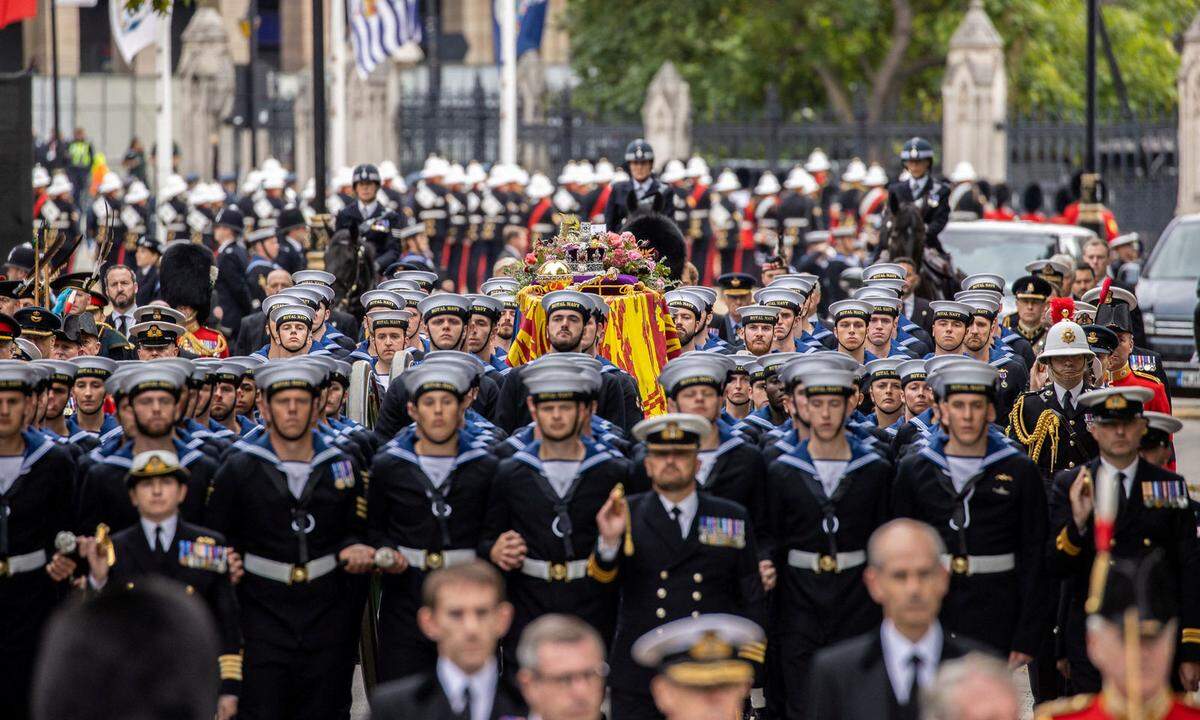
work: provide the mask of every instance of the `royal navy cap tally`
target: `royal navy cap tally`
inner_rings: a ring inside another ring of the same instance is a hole
[[[185,373],[177,367],[160,363],[143,363],[134,370],[118,373],[122,381],[122,395],[132,397],[147,391],[164,391],[178,396],[186,384],[190,373]]]
[[[315,394],[319,393],[324,381],[324,371],[311,364],[284,360],[278,360],[261,366],[255,370],[254,375],[257,387],[268,397],[280,391],[291,389],[303,389]]]
[[[111,376],[117,367],[116,361],[102,356],[79,356],[69,361],[76,367],[76,379],[88,377],[105,380]]]
[[[585,294],[574,290],[557,290],[546,294],[541,301],[542,307],[548,318],[552,313],[562,310],[569,310],[577,312],[586,318],[593,312],[592,304]]]
[[[999,379],[999,370],[988,363],[967,359],[966,362],[949,364],[930,373],[929,378],[938,397],[945,398],[952,394],[966,393],[993,396]]]
[[[729,375],[740,374],[753,376],[758,373],[761,373],[762,369],[757,357],[749,353],[744,353],[741,352],[725,356],[734,362],[734,367],[730,371]]]
[[[666,292],[664,296],[664,300],[668,308],[675,308],[687,310],[691,312],[698,318],[706,312],[707,308],[707,304],[704,298],[698,294],[686,289],[679,289]]]
[[[380,282],[376,287],[377,290],[385,290],[393,292],[397,292],[401,290],[408,290],[422,292],[420,284],[414,280],[402,278],[393,278]]]
[[[407,310],[380,310],[371,314],[370,318],[372,331],[385,328],[396,328],[407,331],[410,315]]]
[[[971,306],[961,302],[941,300],[942,301],[930,301],[930,307],[933,319],[935,322],[940,319],[956,321],[968,324],[971,322],[972,310]]]
[[[594,395],[593,389],[583,381],[579,371],[556,368],[542,368],[523,377],[523,381],[529,394],[529,398],[536,404],[559,401],[589,401]]]
[[[774,306],[760,305],[748,305],[739,309],[739,313],[743,327],[744,326],[757,323],[762,324],[774,325],[778,322],[779,308]]]
[[[901,362],[897,369],[901,382],[902,386],[906,385],[911,382],[923,382],[927,379],[926,365],[925,361],[921,359],[913,359]]]
[[[331,286],[336,279],[336,276],[326,271],[318,270],[303,270],[292,273],[291,278],[296,285],[301,285],[314,284]]]
[[[419,270],[400,270],[393,274],[393,279],[402,279],[415,281],[421,289],[427,292],[431,292],[438,278],[437,274],[431,271]]]
[[[907,276],[907,270],[904,266],[894,263],[875,263],[863,269],[862,281],[887,279],[890,280],[905,280]]]
[[[37,382],[38,374],[31,363],[18,360],[7,360],[0,360],[0,390],[16,390],[29,394]]]
[[[35,365],[49,371],[48,382],[71,386],[76,378],[77,369],[75,365],[67,361],[49,359],[35,360]]]
[[[973,298],[956,301],[968,306],[971,310],[972,317],[983,317],[989,319],[995,319],[1000,307],[1000,303],[990,298]]]
[[[498,320],[504,309],[503,301],[495,297],[490,296],[486,294],[473,294],[468,296],[471,302],[470,313],[484,316],[494,321]]]
[[[871,303],[861,300],[847,299],[830,304],[829,311],[835,323],[844,319],[849,319],[856,318],[864,321],[868,321],[873,311],[873,307]]]
[[[805,354],[797,352],[790,351],[786,352],[769,353],[758,358],[758,362],[763,369],[765,376],[770,376],[778,373],[781,368],[792,361],[805,356]]]
[[[789,309],[797,311],[803,306],[805,298],[802,294],[796,291],[781,287],[767,287],[754,292],[754,299],[757,304]]]
[[[483,282],[479,287],[481,293],[487,295],[494,295],[495,293],[516,294],[520,289],[520,284],[515,278],[507,277],[493,277]]]
[[[470,313],[470,301],[466,296],[452,293],[440,293],[422,298],[418,304],[417,308],[422,318],[426,321],[439,316],[455,316],[466,322]]]
[[[865,368],[872,382],[879,380],[888,379],[900,380],[900,366],[906,362],[904,359],[897,357],[888,357],[884,358],[878,358],[865,364]]]
[[[392,291],[376,289],[363,293],[360,297],[360,303],[367,312],[376,309],[381,309],[396,310],[404,308],[406,304],[403,297]]]
[[[445,391],[461,398],[471,389],[474,377],[467,367],[444,360],[443,362],[425,362],[405,370],[400,376],[409,400],[414,403],[422,394],[433,391]]]
[[[869,294],[854,299],[869,303],[872,315],[885,315],[894,318],[899,316],[902,304],[901,300],[895,297],[883,297],[876,295]]]
[[[803,384],[803,391],[807,397],[818,395],[840,395],[847,396],[851,394],[857,386],[855,374],[856,373],[827,365],[807,365],[799,372],[798,381]]]
[[[712,423],[698,415],[683,413],[670,413],[645,419],[637,423],[632,429],[632,433],[637,440],[645,444],[648,449],[698,449],[702,441],[708,437],[713,431]]]
[[[755,670],[749,659],[760,652],[764,638],[763,630],[755,623],[743,617],[729,614],[705,614],[673,621],[643,635],[632,645],[631,656],[640,665],[653,669],[671,682],[686,687],[703,688],[752,682]]]
[[[704,352],[693,352],[672,360],[665,365],[659,375],[659,381],[668,397],[673,397],[686,388],[696,386],[708,386],[719,392],[724,388],[728,375],[736,365],[735,361],[727,356]]]
[[[299,322],[311,328],[315,319],[315,311],[311,308],[304,305],[296,304],[287,304],[273,307],[270,313],[270,320],[271,324],[277,327],[285,323],[292,322]]]
[[[962,281],[962,290],[986,290],[999,292],[1003,292],[1006,286],[1005,280],[1001,275],[992,273],[977,273],[968,276]]]

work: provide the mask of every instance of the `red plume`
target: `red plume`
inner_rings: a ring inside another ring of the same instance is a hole
[[[1073,298],[1069,297],[1055,297],[1050,300],[1050,305],[1052,324],[1065,320],[1073,320],[1075,312],[1075,304]]]
[[[1097,306],[1104,305],[1108,299],[1110,294],[1110,290],[1113,280],[1111,277],[1106,277],[1100,287],[1100,293],[1097,302]]]

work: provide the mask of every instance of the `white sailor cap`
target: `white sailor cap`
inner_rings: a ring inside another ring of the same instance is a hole
[[[390,328],[396,328],[404,330],[408,329],[411,314],[406,310],[379,310],[371,314],[371,325],[372,331],[379,329]]]
[[[421,287],[417,281],[407,278],[392,278],[381,282],[376,286],[376,290],[384,290],[396,292],[403,290],[420,291]]]
[[[580,313],[585,319],[590,316],[593,306],[584,293],[573,290],[557,290],[546,294],[541,301],[542,307],[546,314],[547,318],[553,313],[560,310],[570,310]]]
[[[845,319],[854,318],[862,319],[864,322],[868,322],[873,311],[873,307],[871,303],[861,300],[848,299],[829,304],[829,310],[830,314],[834,320],[835,325],[838,321]]]
[[[498,320],[504,309],[504,304],[501,299],[484,294],[472,294],[467,296],[470,300],[470,310],[471,314],[481,315],[489,318],[494,321]]]
[[[929,373],[929,380],[937,397],[944,399],[950,395],[960,393],[981,394],[994,397],[999,375],[998,369],[987,363],[969,359],[965,362],[948,364]]]
[[[885,357],[876,359],[866,363],[865,368],[871,382],[884,379],[889,379],[900,380],[900,375],[899,368],[906,361],[902,358],[898,357]]]
[[[117,367],[116,361],[102,356],[79,356],[70,360],[76,366],[76,378],[90,377],[105,380],[110,377]]]
[[[312,364],[287,360],[277,360],[258,367],[254,372],[254,378],[258,389],[268,398],[277,392],[290,389],[302,389],[316,395],[323,386],[327,371]]]
[[[0,360],[0,390],[17,390],[29,394],[37,383],[37,373],[32,364],[18,360]]]
[[[956,321],[966,324],[970,323],[973,310],[971,306],[960,302],[954,301],[940,300],[930,302],[930,307],[932,314],[933,321],[935,322],[940,319]]]
[[[986,290],[999,292],[1003,293],[1007,285],[1002,275],[991,273],[977,273],[968,276],[963,280],[962,285],[963,290]]]
[[[336,276],[326,271],[318,270],[303,270],[292,273],[291,278],[296,285],[314,284],[327,285],[332,285],[336,278]]]
[[[694,386],[709,386],[719,393],[724,388],[728,375],[736,366],[736,362],[728,356],[705,352],[695,352],[686,354],[668,362],[659,374],[659,382],[668,397],[673,398],[684,389]]]
[[[380,290],[376,289],[363,293],[360,297],[360,302],[363,308],[368,311],[381,308],[391,310],[398,310],[406,307],[406,303],[403,297],[394,292],[387,290]]]
[[[437,274],[431,271],[419,270],[399,270],[392,275],[393,279],[405,279],[415,281],[421,289],[430,292],[433,288],[438,278]]]
[[[779,307],[757,304],[744,306],[740,308],[739,313],[743,326],[754,324],[764,324],[775,325],[778,321],[779,311]]]
[[[863,280],[881,279],[904,280],[907,276],[907,269],[902,265],[894,263],[875,263],[863,269]]]
[[[496,292],[503,292],[515,294],[520,290],[520,284],[515,278],[502,276],[489,278],[479,285],[479,289],[482,294],[491,295]]]
[[[140,364],[135,370],[119,373],[122,380],[122,394],[131,398],[144,392],[151,391],[164,391],[178,396],[187,383],[191,372],[185,372],[177,366],[163,363],[152,363],[148,362]]]
[[[470,300],[465,296],[453,293],[437,293],[423,298],[418,304],[417,309],[423,320],[427,321],[435,317],[446,315],[457,316],[466,323],[470,313]]]
[[[718,293],[716,289],[707,286],[690,285],[677,288],[699,295],[703,297],[707,306],[706,310],[711,309],[716,302],[718,297]]]
[[[911,382],[923,382],[927,379],[926,362],[922,359],[912,359],[901,362],[898,366],[897,371],[903,387]]]
[[[432,391],[445,391],[461,398],[472,388],[474,378],[468,369],[456,363],[443,361],[441,362],[425,362],[407,369],[402,373],[401,378],[409,401],[414,402],[424,393]]]
[[[784,287],[765,287],[754,292],[754,299],[757,304],[762,305],[789,309],[797,312],[803,305],[806,297],[798,291]]]
[[[707,303],[704,297],[699,294],[686,289],[679,289],[669,291],[664,294],[664,300],[668,308],[678,308],[691,311],[698,318],[707,311]]]
[[[296,304],[286,304],[273,307],[269,317],[271,324],[277,327],[288,322],[300,322],[311,328],[315,319],[315,311],[311,308],[304,305]]]
[[[592,374],[574,369],[543,367],[522,377],[530,399],[536,404],[545,402],[564,401],[590,401],[599,389],[600,380],[597,372]]]

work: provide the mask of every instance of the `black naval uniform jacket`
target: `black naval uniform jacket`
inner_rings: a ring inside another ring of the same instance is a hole
[[[378,720],[464,720],[461,715],[455,713],[435,671],[418,674],[379,686],[371,700],[371,719]],[[488,720],[516,720],[526,715],[526,705],[520,692],[506,677],[504,673],[499,673]]]
[[[734,613],[766,626],[766,599],[758,566],[758,553],[746,509],[739,504],[699,491],[698,508],[686,539],[682,537],[678,523],[669,516],[658,494],[652,491],[627,498],[634,554],[626,556],[622,546],[611,560],[605,560],[598,547],[592,557],[590,571],[599,582],[617,584],[620,589],[620,604],[610,661],[610,686],[649,699],[649,683],[655,671],[638,665],[631,657],[632,644],[641,636],[672,620],[709,613]],[[752,660],[761,664],[764,648],[746,649]]]
[[[421,588],[427,573],[445,565],[443,553],[448,550],[463,550],[475,553],[482,534],[489,494],[499,461],[484,448],[469,445],[467,433],[459,433],[459,450],[449,475],[440,487],[435,487],[422,469],[414,449],[415,432],[407,428],[402,434],[379,450],[372,463],[368,495],[368,543],[373,547],[405,548],[425,552],[425,568],[411,563],[402,574],[381,574],[382,591],[379,622],[380,646],[380,678],[384,680],[406,676],[429,668],[437,650],[418,628],[416,616],[422,604]]]
[[[504,376],[504,381],[496,401],[493,422],[504,431],[511,434],[514,430],[532,421],[525,401],[528,395],[522,376],[522,366],[510,369]],[[601,373],[602,384],[597,404],[596,414],[620,427],[624,432],[628,432],[641,417],[634,418],[632,423],[624,415],[624,395],[621,382],[614,373]]]
[[[79,521],[77,529],[80,533],[93,534],[97,523],[106,523],[114,533],[139,523],[139,513],[130,501],[128,488],[125,479],[132,465],[133,451],[132,441],[126,441],[114,453],[102,454],[103,445],[90,453],[86,469],[81,472],[78,489],[79,497]],[[174,441],[175,451],[182,467],[188,470],[187,495],[180,507],[180,515],[184,520],[198,524],[203,520],[205,507],[219,463],[204,453],[201,439],[194,439],[186,444],[178,440]]]
[[[1200,545],[1197,540],[1195,515],[1189,507],[1186,484],[1183,477],[1139,458],[1129,497],[1118,506],[1110,552],[1114,558],[1139,559],[1161,550],[1173,592],[1177,594],[1182,641],[1177,648],[1177,658],[1182,661],[1200,661]],[[1088,594],[1090,573],[1095,559],[1094,518],[1089,518],[1085,531],[1080,533],[1074,522],[1069,495],[1070,489],[1082,468],[1077,467],[1058,472],[1053,479],[1050,501],[1050,536],[1048,544],[1051,570],[1064,580],[1068,595],[1067,619],[1064,632],[1069,657],[1086,658],[1084,644],[1085,618],[1084,604]],[[1101,459],[1097,457],[1086,464],[1094,483],[1098,482]]]
[[[237,600],[229,574],[215,565],[195,562],[197,552],[185,553],[180,546],[181,541],[191,541],[195,547],[221,548],[225,546],[224,536],[204,527],[186,522],[179,518],[174,536],[166,554],[161,560],[155,556],[140,522],[112,535],[115,564],[110,568],[105,590],[132,588],[145,576],[161,576],[176,581],[187,594],[200,597],[212,613],[220,638],[221,694],[237,695],[241,684],[242,664],[241,655],[242,647]]]
[[[561,497],[548,480],[539,457],[540,441],[533,442],[500,463],[492,485],[479,551],[481,557],[488,557],[497,538],[506,531],[515,530],[525,540],[527,560],[546,561],[562,565],[578,561],[586,562],[599,537],[595,517],[617,483],[627,482],[631,463],[589,438],[581,438],[585,452],[574,479]],[[546,580],[528,575],[519,569],[508,573],[509,598],[515,608],[514,619],[509,635],[515,642],[524,626],[541,615],[552,612],[573,614],[585,620],[607,637],[611,637],[615,610],[615,595],[611,588],[588,576],[572,580],[552,579]]]
[[[407,391],[402,381],[390,382],[381,404],[378,419],[373,429],[375,434],[381,443],[389,442],[398,433],[412,422],[407,409]],[[486,372],[479,376],[478,392],[470,408],[493,423],[501,390],[502,377]],[[423,353],[414,353],[414,357],[423,357]]]
[[[1099,453],[1099,448],[1087,427],[1085,407],[1077,401],[1074,412],[1068,414],[1059,401],[1055,386],[1053,381],[1040,390],[1025,392],[1016,399],[1009,414],[1006,434],[1019,442],[1038,466],[1047,482],[1060,470],[1069,469],[1088,462]],[[1085,383],[1079,395],[1095,389]]]
[[[271,446],[267,432],[253,440],[236,442],[216,475],[205,525],[223,534],[245,559],[250,555],[288,564],[307,563],[364,541],[366,528],[366,502],[361,474],[343,452],[314,432],[314,455],[310,463],[311,472],[299,499],[291,494],[282,465]],[[288,656],[295,652],[329,648],[356,641],[362,606],[351,600],[361,595],[356,578],[337,569],[319,578],[287,584],[246,572],[237,588],[246,645],[257,644],[260,655],[269,646]]]
[[[73,468],[68,451],[39,432],[27,429],[22,433],[26,443],[20,473],[8,489],[0,494],[0,560],[4,560],[4,572],[0,577],[0,690],[3,694],[3,708],[18,717],[23,715],[31,681],[35,656],[45,622],[67,591],[66,583],[55,584],[43,568],[55,552],[55,536],[60,531],[72,529],[73,514],[72,493]],[[39,552],[45,555],[33,569],[10,573],[9,559]]]
[[[792,452],[781,454],[767,469],[767,503],[773,547],[767,548],[779,578],[772,629],[780,633],[799,633],[803,643],[811,648],[860,634],[880,621],[879,607],[869,598],[861,579],[865,561],[852,568],[836,567],[837,554],[865,552],[870,534],[890,518],[890,486],[894,473],[892,465],[865,444],[850,439],[851,458],[832,496],[827,495],[808,451],[807,439]],[[817,555],[830,561],[819,561],[816,570],[791,565],[788,554],[793,550]]]
[[[215,288],[218,304],[223,310],[221,325],[236,332],[240,327],[241,319],[255,310],[253,299],[248,281],[249,275],[248,269],[249,259],[247,251],[233,239],[218,249],[216,261],[218,272]]]
[[[734,432],[729,426],[717,422],[718,445],[715,449],[716,456],[708,475],[702,480],[697,477],[697,488],[702,491],[737,503],[747,509],[760,551],[763,551],[763,533],[769,529],[767,518],[767,504],[765,500],[765,482],[767,467],[762,452],[742,435]],[[649,482],[647,477],[642,486],[647,486]]]
[[[1044,552],[1048,514],[1044,486],[1034,464],[1004,438],[989,431],[987,451],[979,472],[969,479],[961,492],[954,488],[945,453],[946,434],[934,433],[924,447],[901,460],[893,488],[893,513],[899,517],[909,517],[928,523],[940,533],[949,553],[950,587],[942,607],[941,620],[946,630],[986,643],[1004,655],[1014,650],[1034,657],[1041,645],[1049,619],[1048,583]],[[1012,555],[1013,570],[973,573],[966,558]]]

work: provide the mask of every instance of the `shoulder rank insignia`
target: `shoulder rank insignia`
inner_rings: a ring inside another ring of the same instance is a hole
[[[180,540],[179,545],[179,565],[190,568],[225,573],[228,568],[228,561],[229,547],[216,545],[212,537],[200,537],[195,540]]]
[[[745,521],[737,519],[708,516],[699,516],[698,521],[698,538],[701,544],[720,547],[731,547],[739,549],[743,548],[746,542],[745,529]]]
[[[1141,485],[1144,505],[1149,508],[1167,508],[1186,509],[1189,505],[1189,496],[1185,482],[1181,480],[1166,480],[1164,481],[1141,481]]]

